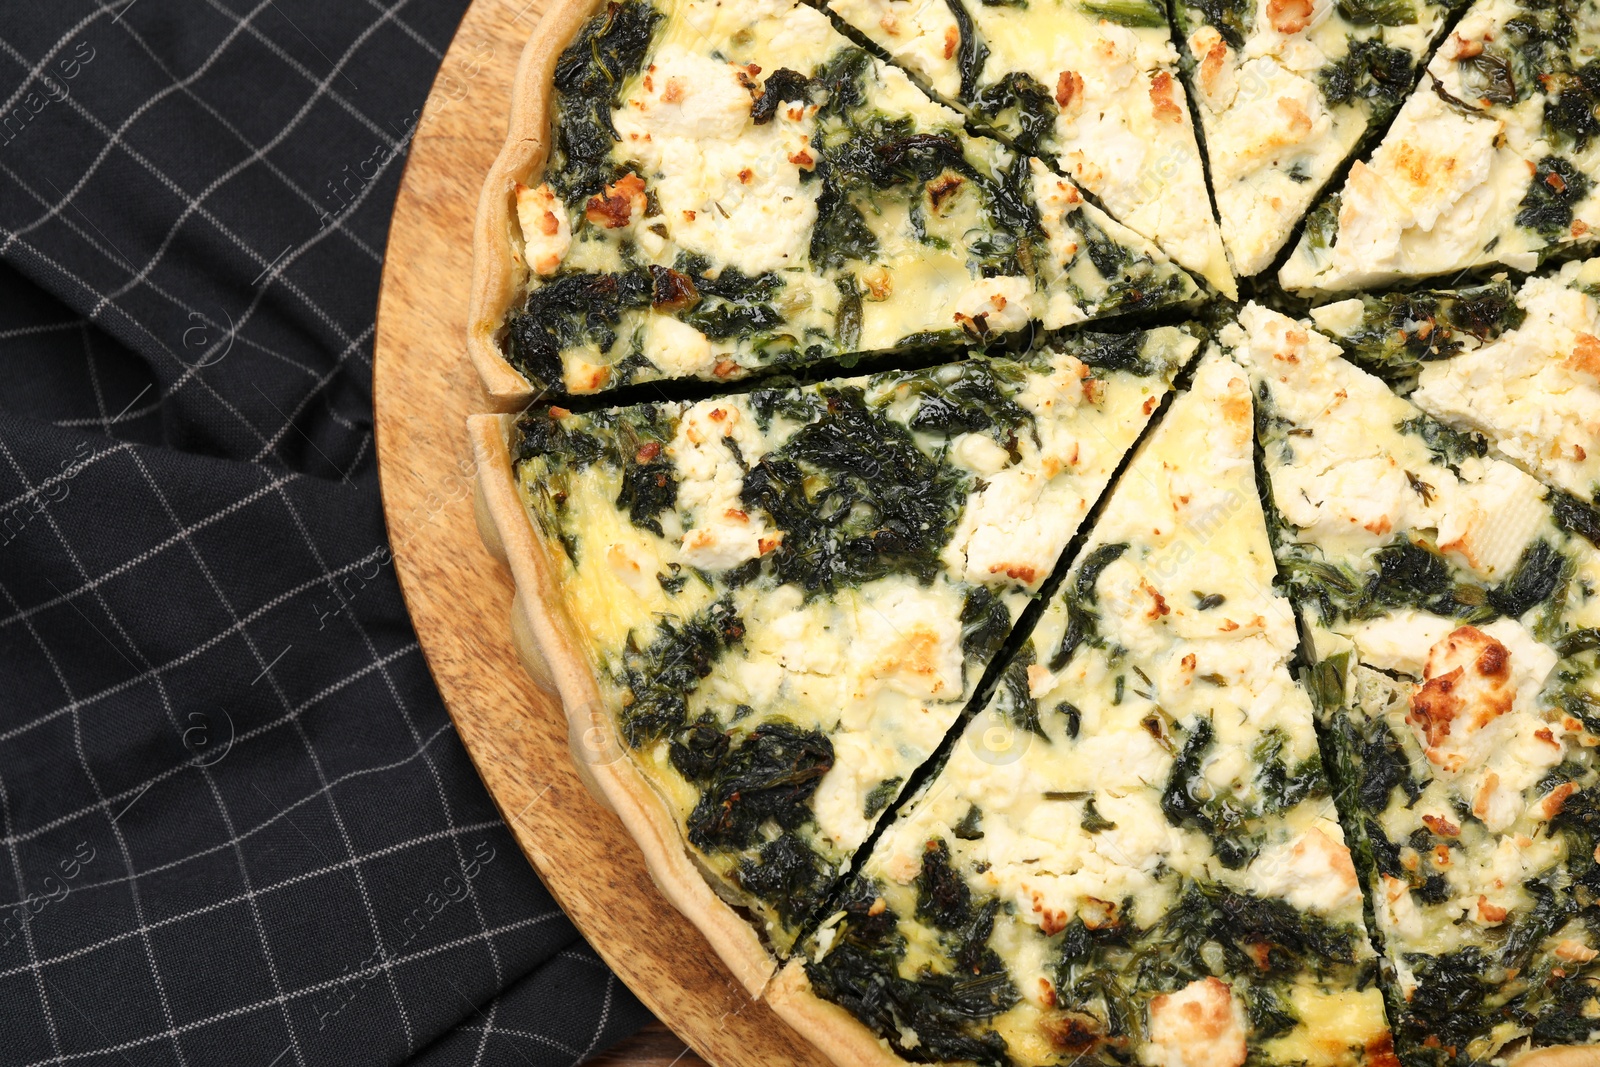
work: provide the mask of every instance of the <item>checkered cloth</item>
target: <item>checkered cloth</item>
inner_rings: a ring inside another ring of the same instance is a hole
[[[380,261],[411,122],[465,5],[464,0],[7,0],[0,24],[0,252],[0,1065],[63,1063],[261,1067],[318,1064],[567,1064],[641,1025],[646,1014],[584,944],[525,863],[471,768],[428,677],[387,561],[372,449],[371,346]]]

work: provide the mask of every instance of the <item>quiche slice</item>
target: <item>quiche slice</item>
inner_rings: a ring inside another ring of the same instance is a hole
[[[1304,235],[1278,276],[1287,290],[1340,290],[1450,273],[1497,263],[1527,271],[1553,252],[1593,243],[1592,228],[1600,222],[1594,182],[1600,171],[1600,121],[1594,116],[1600,84],[1600,7],[1592,0],[1478,0],[1457,23],[1370,158],[1354,163],[1340,193],[1323,202],[1308,218]]]
[[[1600,619],[1600,549],[1562,527],[1536,480],[1428,416],[1342,357],[1335,342],[1286,317],[1252,304],[1222,338],[1249,370],[1259,396],[1258,428],[1279,527],[1279,565],[1315,637],[1313,675],[1350,829],[1368,881],[1379,935],[1397,980],[1391,1009],[1400,1056],[1410,1065],[1500,1064],[1530,1047],[1600,1045]],[[1545,1053],[1552,1062],[1595,1063],[1596,1048],[1579,1055]]]
[[[660,378],[726,380],[829,358],[948,343],[983,342],[1039,324],[1050,330],[1092,318],[1193,300],[1195,282],[1154,247],[1083,200],[1076,186],[990,139],[968,135],[957,112],[930,101],[902,72],[877,60],[836,31],[826,15],[796,0],[618,0],[580,26],[571,44],[553,59],[548,159],[528,157],[528,143],[543,148],[543,129],[513,139],[486,188],[484,212],[506,216],[480,236],[479,265],[500,283],[480,287],[473,346],[479,362],[507,361],[533,389],[581,395]]]
[[[1237,293],[1207,192],[1203,167],[1163,3],[1146,0],[1038,0],[997,3],[992,0],[828,0],[826,6],[940,95],[1008,138],[1020,150],[1047,158],[1098,198],[1116,219],[1153,241],[1176,262],[1200,274],[1230,298]]]
[[[1443,0],[1268,0],[1264,5],[1238,0],[1177,2],[1175,20],[1185,43],[1184,66],[1194,91],[1222,233],[1235,273],[1248,277],[1267,269],[1316,198],[1370,130],[1386,124],[1415,83],[1416,69],[1441,31],[1451,5]]]
[[[724,900],[752,915],[772,949],[781,955],[910,776],[942,740],[1004,638],[1200,341],[1183,328],[1118,335],[1085,333],[1014,359],[985,359],[699,401],[657,403],[581,414],[555,407],[530,411],[515,421],[504,483],[491,473],[505,461],[498,422],[479,430],[480,462],[489,462],[501,538],[532,523],[532,543],[511,558],[543,659],[565,667],[558,685],[580,737],[576,753],[609,798],[650,811],[635,836],[676,839]],[[766,958],[748,939],[738,953]],[[706,904],[683,909],[703,920]],[[668,891],[690,892],[668,875]]]
[[[780,975],[768,1000],[842,1064],[903,1060],[1017,1065],[1138,1063],[1160,1067],[1395,1064],[1357,881],[1322,767],[1310,699],[1287,670],[1298,641],[1293,611],[1273,590],[1274,562],[1253,471],[1251,390],[1242,367],[1213,351],[1118,481],[1090,537],[1031,636],[939,768],[880,837],[841,902]]]
[[[1484,434],[1499,454],[1591,507],[1600,493],[1600,301],[1600,259],[1569,263],[1550,276],[1528,278],[1518,291],[1502,277],[1467,289],[1366,295],[1314,308],[1311,318],[1358,363],[1406,389],[1412,402],[1453,429]],[[1551,502],[1578,517],[1577,504]],[[1590,519],[1600,541],[1600,518]]]

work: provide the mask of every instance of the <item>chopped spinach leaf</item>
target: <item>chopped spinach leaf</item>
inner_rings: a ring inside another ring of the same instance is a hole
[[[635,750],[683,727],[687,717],[687,697],[710,672],[717,658],[728,648],[743,639],[744,624],[729,602],[720,599],[688,619],[677,622],[667,617],[658,621],[655,638],[643,650],[637,648],[631,633],[618,680],[626,691],[620,715],[624,740]]]
[[[741,499],[746,507],[764,509],[787,535],[770,557],[779,581],[796,583],[809,593],[866,581],[892,573],[909,573],[930,581],[938,568],[938,553],[948,539],[965,483],[962,474],[920,451],[907,429],[869,410],[858,387],[823,387],[826,411],[752,466],[744,478]]]
[[[621,87],[641,66],[661,16],[647,0],[623,0],[609,3],[603,14],[587,21],[557,60],[554,75],[555,98],[554,141],[545,178],[560,197],[569,204],[599,191],[610,178],[607,159],[618,137],[610,115],[619,104]]]
[[[806,731],[780,720],[761,723],[726,753],[687,820],[689,842],[707,852],[747,848],[761,840],[764,825],[768,821],[789,832],[812,819],[810,801],[822,776],[834,765],[832,741],[816,730]]]
[[[1370,101],[1377,112],[1384,113],[1397,106],[1411,90],[1413,59],[1408,50],[1389,47],[1376,38],[1352,39],[1346,56],[1324,66],[1319,73],[1320,83],[1329,103],[1335,107],[1359,101]]]
[[[883,780],[870,791],[866,797],[863,814],[864,818],[871,819],[885,809],[897,794],[898,790],[904,779],[899,776]]]
[[[756,857],[742,859],[733,876],[738,885],[753,896],[771,905],[781,921],[791,927],[800,926],[820,904],[836,872],[818,853],[792,833],[785,833],[761,846]]]
[[[1556,241],[1565,236],[1573,220],[1573,207],[1586,197],[1592,185],[1591,179],[1573,163],[1559,156],[1547,155],[1539,161],[1526,193],[1518,205],[1519,211],[1515,218],[1517,224],[1536,232],[1549,241]]]
[[[956,58],[960,79],[959,96],[964,100],[972,99],[990,51],[978,32],[971,17],[962,0],[945,0],[957,26],[959,37]]]
[[[1081,818],[1081,829],[1088,834],[1096,834],[1116,828],[1117,824],[1101,815],[1096,808],[1093,796],[1084,801],[1084,806]]]

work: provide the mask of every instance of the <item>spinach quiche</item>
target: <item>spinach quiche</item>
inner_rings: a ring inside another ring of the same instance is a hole
[[[485,413],[470,420],[482,538],[515,579],[511,634],[529,672],[561,700],[577,774],[629,831],[664,898],[691,919],[740,984],[839,1064],[1100,1067],[1600,1067],[1600,261],[1579,258],[1592,239],[1600,139],[1600,0],[805,0],[554,0],[522,58],[507,140],[480,197],[467,352],[485,387]]]
[[[515,482],[581,655],[595,674],[595,702],[620,746],[609,756],[632,761],[664,803],[685,843],[725,897],[756,915],[773,950],[783,952],[914,770],[935,750],[1013,625],[1200,340],[1184,329],[1166,327],[1123,335],[1086,335],[1012,359],[983,360],[688,402],[646,404],[581,414],[552,406],[521,415],[509,440]]]
[[[621,0],[587,23],[554,62],[549,157],[498,206],[514,206],[494,240],[508,258],[504,319],[492,324],[501,357],[535,389],[577,395],[660,379],[696,378],[720,381],[857,354],[995,339],[1038,324],[1048,330],[1102,316],[1188,301],[1199,293],[1194,281],[1159,250],[1085,201],[1077,187],[1036,160],[964,130],[960,114],[929,99],[897,68],[886,65],[839,33],[824,14],[795,0]]]
[[[1312,633],[1313,678],[1349,831],[1356,842],[1393,979],[1389,1004],[1400,1055],[1406,1064],[1488,1063],[1523,1045],[1595,1045],[1600,1039],[1600,714],[1600,551],[1549,505],[1545,489],[1522,470],[1486,455],[1485,442],[1443,426],[1342,357],[1335,342],[1285,316],[1252,304],[1221,339],[1249,369],[1261,404],[1257,423],[1278,526],[1280,567]]]
[[[1413,87],[1416,71],[1443,27],[1450,5],[1419,0],[1338,0],[1334,3],[1305,0],[1270,0],[1262,6],[1227,0],[1178,0],[1173,11],[1185,45],[1184,67],[1193,83],[1222,233],[1236,273],[1250,277],[1268,268],[1314,200],[1371,129],[1386,123]]]
[[[1340,191],[1315,209],[1278,279],[1289,290],[1341,290],[1456,272],[1493,264],[1531,271],[1551,252],[1590,245],[1600,212],[1594,193],[1600,166],[1596,91],[1600,91],[1600,9],[1590,0],[1477,0],[1452,29],[1371,157],[1354,164]]]
[[[989,704],[967,725],[943,764],[889,828],[768,999],[804,1029],[823,1001],[845,1007],[860,1023],[840,1036],[866,1045],[881,1039],[905,1059],[1030,1065],[1134,1062],[1172,1067],[1239,1067],[1247,1063],[1324,1065],[1394,1062],[1357,880],[1322,767],[1310,700],[1287,669],[1297,643],[1293,611],[1272,588],[1275,566],[1254,478],[1251,390],[1243,368],[1214,352],[1134,459],[1031,638],[1009,664]]]
[[[1223,251],[1222,232],[1210,210],[1201,158],[1164,6],[1147,0],[1028,0],[1000,3],[989,0],[828,0],[828,8],[945,99],[1025,150],[1051,161],[1099,199],[1115,218],[1156,243],[1179,264],[1202,275],[1219,291],[1234,296],[1235,284]]]
[[[1600,493],[1600,279],[1600,260],[1567,263],[1554,275],[1530,278],[1516,291],[1504,277],[1462,290],[1377,294],[1327,304],[1312,310],[1313,320],[1357,362],[1405,389],[1418,408],[1456,430],[1482,433],[1498,453],[1578,500],[1555,503],[1560,508],[1594,505]]]

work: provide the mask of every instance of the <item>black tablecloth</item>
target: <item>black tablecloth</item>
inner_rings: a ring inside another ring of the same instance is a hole
[[[471,768],[431,683],[387,561],[374,462],[370,392],[374,309],[389,217],[410,131],[466,0],[6,0],[0,17],[0,371],[0,1063],[231,1065],[572,1063],[636,1028],[647,1016],[567,922],[521,856]]]

